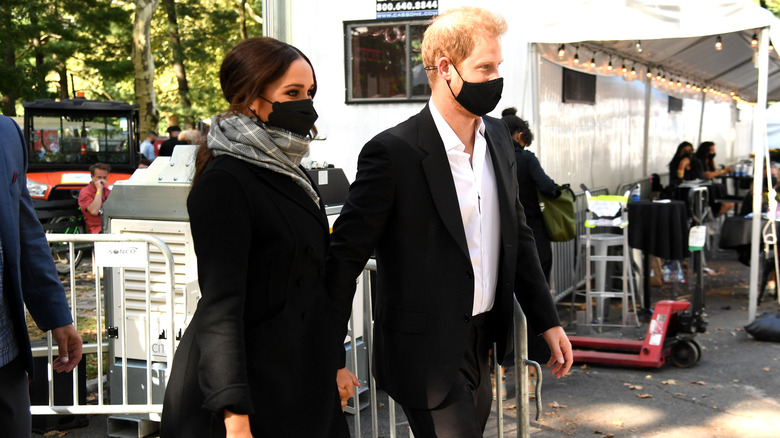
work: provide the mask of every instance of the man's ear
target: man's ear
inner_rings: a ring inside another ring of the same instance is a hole
[[[452,70],[450,60],[446,57],[440,57],[437,61],[436,65],[438,69],[438,75],[446,81],[450,81],[452,76]]]

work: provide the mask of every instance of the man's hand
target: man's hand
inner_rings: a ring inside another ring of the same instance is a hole
[[[360,386],[360,383],[356,376],[345,367],[337,371],[336,381],[341,401],[342,411],[346,406],[350,398],[354,397],[355,391],[354,387]]]
[[[59,373],[72,371],[80,361],[82,357],[82,340],[72,323],[52,330],[52,336],[58,347],[58,356],[53,363],[53,369]]]
[[[556,326],[545,331],[542,335],[550,347],[551,355],[550,359],[546,365],[552,368],[550,373],[558,378],[563,377],[569,370],[573,363],[573,357],[572,348],[569,340],[561,326]]]
[[[236,414],[226,409],[224,411],[224,420],[226,431],[226,437],[233,438],[252,438],[252,434],[248,415],[242,414]]]

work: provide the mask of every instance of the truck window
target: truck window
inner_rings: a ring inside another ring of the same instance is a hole
[[[127,117],[103,116],[88,117],[70,116],[32,116],[31,122],[29,163],[38,166],[46,166],[47,162],[54,166],[65,164],[89,164],[100,162],[130,166],[133,164],[130,143],[129,123]]]

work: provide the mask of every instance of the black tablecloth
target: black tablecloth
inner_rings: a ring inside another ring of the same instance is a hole
[[[746,245],[750,245],[752,236],[752,223],[753,219],[739,216],[726,217],[722,226],[719,241],[719,247],[722,249],[731,249]],[[761,218],[761,230],[768,220]]]
[[[633,248],[640,249],[646,254],[651,254],[664,259],[683,260],[688,253],[688,221],[686,204],[681,201],[656,202],[652,201],[641,201],[628,204],[629,229],[629,245]]]

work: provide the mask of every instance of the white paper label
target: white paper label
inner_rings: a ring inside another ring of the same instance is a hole
[[[706,226],[700,225],[691,228],[689,235],[689,250],[693,251],[697,251],[701,250],[704,246],[706,241],[707,231]]]
[[[328,172],[329,171],[326,170],[322,171],[318,171],[318,180],[317,184],[320,185],[327,185],[328,183]]]
[[[147,243],[143,242],[95,242],[95,258],[96,262],[99,267],[115,267],[138,268],[145,268],[147,265]]]

